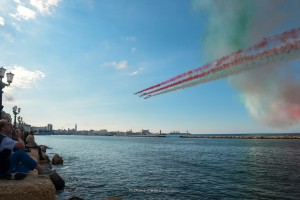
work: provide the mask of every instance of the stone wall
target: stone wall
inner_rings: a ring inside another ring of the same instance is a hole
[[[35,171],[30,172],[28,176],[22,180],[5,180],[1,179],[0,182],[0,200],[55,200],[56,192],[54,185],[49,176],[38,176],[38,174],[37,170],[33,170]],[[38,155],[37,150],[34,149],[33,148],[29,154],[34,160],[38,161]]]

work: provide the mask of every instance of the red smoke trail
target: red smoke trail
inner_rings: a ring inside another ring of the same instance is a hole
[[[166,88],[157,93],[153,94],[149,94],[147,95],[155,96],[169,92],[201,84],[207,82],[219,79],[233,75],[241,73],[248,70],[254,69],[261,66],[272,63],[278,62],[282,62],[283,60],[287,61],[289,59],[293,59],[292,54],[286,58],[282,57],[283,53],[286,52],[293,50],[294,56],[296,53],[298,58],[300,54],[300,42],[298,42],[297,47],[293,47],[293,49],[282,48],[281,51],[276,50],[278,49],[273,49],[273,51],[269,51],[261,53],[261,54],[254,57],[250,60],[251,57],[241,59],[241,61],[239,62],[235,62],[230,66],[229,64],[225,64],[225,65],[218,68],[217,71],[211,71],[212,73],[207,74],[203,74],[203,77],[196,77],[191,81],[187,81],[186,83],[182,84],[177,84],[177,86]],[[288,45],[291,47],[293,46]],[[151,96],[146,96],[149,97]]]
[[[171,91],[188,87],[195,85],[194,83],[190,85],[184,83],[197,80],[198,79],[202,79],[213,74],[222,72],[234,67],[237,68],[234,72],[229,73],[220,75],[216,74],[216,77],[213,76],[204,82],[218,79],[252,69],[257,67],[248,68],[250,62],[254,63],[255,61],[260,62],[259,59],[267,59],[272,56],[278,56],[282,54],[287,54],[292,51],[299,49],[299,43],[298,39],[300,34],[300,28],[296,28],[278,35],[272,36],[264,39],[255,45],[249,48],[242,51],[241,50],[227,56],[223,57],[196,69],[186,72],[163,82],[140,91],[134,94],[138,94],[150,90],[152,90],[139,96],[147,96],[146,99],[150,95],[158,92],[164,90],[174,87],[178,85],[182,85],[181,87],[177,87],[168,91]],[[159,88],[154,90],[154,88]],[[262,65],[256,64],[260,66]]]

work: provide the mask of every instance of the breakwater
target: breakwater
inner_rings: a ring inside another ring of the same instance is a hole
[[[183,135],[179,137],[182,138],[212,138],[229,139],[300,139],[300,136],[282,135],[284,136],[234,136],[230,135],[226,136],[227,135],[217,136],[198,136],[200,135],[194,136],[191,135],[187,136],[185,135],[184,137]]]
[[[39,176],[37,170],[32,170],[25,178],[21,180],[8,180],[0,179],[0,200],[13,200],[18,199],[23,200],[54,200],[56,197],[56,190],[63,190],[65,186],[65,181],[56,173],[49,175]],[[39,164],[45,167],[52,168],[51,162],[48,155],[46,153],[47,146],[41,145],[42,153],[45,160],[40,160],[38,150],[32,147],[27,154]],[[63,163],[57,163],[60,157],[62,162],[62,158],[56,154],[52,159],[52,165],[61,164]]]
[[[49,176],[38,176],[38,174],[37,170],[35,170],[30,172],[28,176],[22,180],[7,180],[1,179],[0,182],[0,200],[11,200],[20,199],[43,200],[54,200],[56,195],[56,190],[54,185]],[[39,163],[38,153],[36,149],[32,149],[28,154],[35,160]]]

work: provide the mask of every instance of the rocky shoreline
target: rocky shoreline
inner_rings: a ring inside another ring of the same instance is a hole
[[[0,200],[14,200],[18,199],[23,200],[56,200],[56,190],[63,188],[65,183],[63,179],[56,173],[50,176],[38,176],[37,170],[29,172],[28,176],[21,180],[10,180],[0,179]],[[51,163],[47,159],[43,161],[39,160],[38,149],[31,149],[31,151],[27,154],[40,164],[48,167],[52,167]],[[43,153],[45,157],[49,157],[44,153]]]
[[[183,135],[179,137],[182,138],[211,138],[228,139],[300,139],[300,136],[293,136],[289,135],[279,136],[234,136],[230,135],[226,136],[225,135],[221,136],[194,136],[188,135],[190,136],[185,135],[184,137]]]

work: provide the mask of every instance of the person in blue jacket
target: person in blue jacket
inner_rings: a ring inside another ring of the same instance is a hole
[[[1,119],[0,122],[0,177],[8,179],[12,179],[19,180],[25,178],[30,171],[37,170],[39,175],[50,175],[56,172],[55,171],[40,165],[34,160],[24,151],[25,147],[24,142],[21,137],[21,130],[16,130],[17,141],[10,138],[9,136],[13,131],[12,125],[6,119]]]

